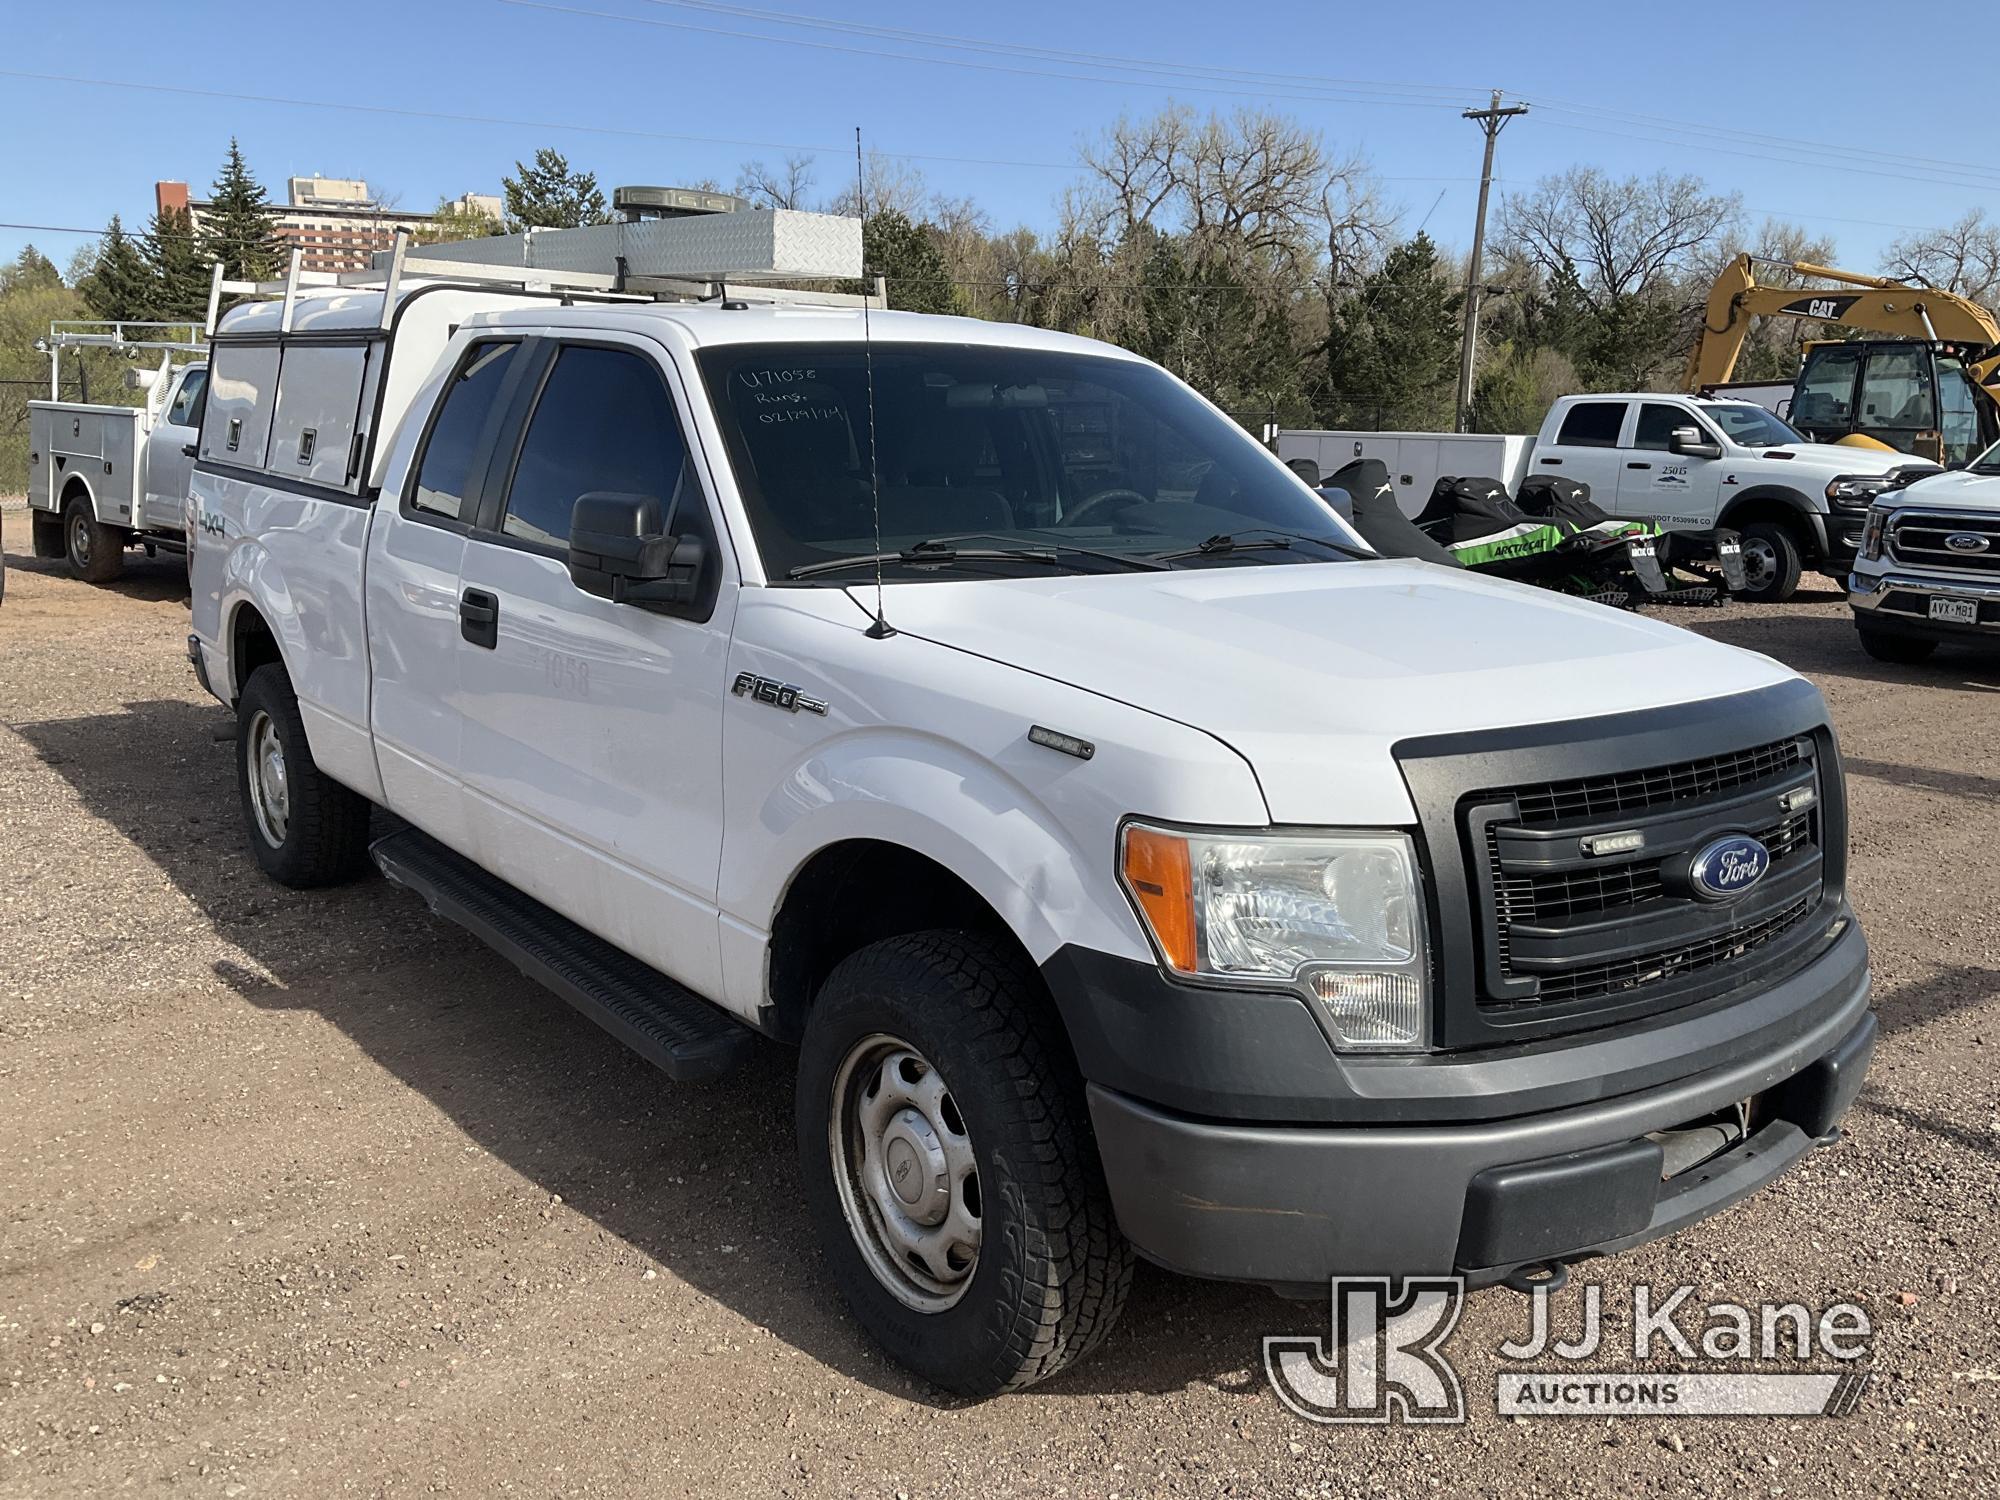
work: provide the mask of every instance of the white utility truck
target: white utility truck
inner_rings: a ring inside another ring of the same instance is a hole
[[[1941,643],[2000,645],[2000,445],[1977,457],[1966,469],[1931,475],[1880,499],[1869,514],[1849,584],[1849,600],[1863,649],[1878,660],[1909,664],[1927,659]]]
[[[1163,369],[1110,345],[1022,326],[900,313],[755,284],[757,273],[854,278],[860,226],[807,214],[637,225],[481,245],[513,267],[406,258],[374,277],[233,310],[212,339],[215,380],[194,475],[193,664],[235,715],[247,845],[273,879],[311,887],[376,865],[677,1078],[716,1075],[767,1039],[797,1047],[798,1190],[849,1306],[894,1358],[946,1389],[986,1395],[1052,1375],[1105,1338],[1140,1254],[1174,1270],[1324,1297],[1330,1275],[1431,1273],[1497,1283],[1658,1238],[1749,1195],[1833,1135],[1872,1055],[1867,948],[1846,897],[1846,808],[1839,754],[1820,693],[1782,665],[1652,620],[1426,563],[1378,558],[1270,452]]]
[[[1791,597],[1808,567],[1844,583],[1868,508],[1876,496],[1937,465],[1890,451],[1809,442],[1771,412],[1752,401],[1702,398],[1666,393],[1617,393],[1569,396],[1556,401],[1537,436],[1287,430],[1277,436],[1281,459],[1312,458],[1328,476],[1359,457],[1386,462],[1405,515],[1421,516],[1442,476],[1499,479],[1512,494],[1533,474],[1557,475],[1589,485],[1591,501],[1614,517],[1656,520],[1671,531],[1705,532],[1724,526],[1741,533],[1747,599],[1777,603]]]
[[[206,345],[189,337],[170,337],[188,325],[57,323],[45,345],[51,360],[51,400],[29,402],[30,425],[28,494],[35,556],[66,559],[77,578],[102,583],[120,576],[128,547],[180,553],[185,547],[188,488],[207,385],[206,362],[173,363],[175,353],[205,353]],[[138,407],[56,400],[62,348],[107,347],[134,354],[161,352],[157,370],[132,372],[134,385],[148,393]]]

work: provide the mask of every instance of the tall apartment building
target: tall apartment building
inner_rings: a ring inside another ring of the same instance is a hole
[[[368,269],[374,252],[390,248],[397,227],[419,229],[433,222],[433,213],[387,208],[370,195],[366,180],[289,177],[286,203],[272,205],[274,231],[282,244],[300,248],[303,270],[339,272]],[[191,199],[185,182],[156,182],[156,205],[161,209],[187,209],[199,229],[209,202]],[[467,193],[447,205],[458,212],[477,212],[498,219],[503,211],[499,196]]]

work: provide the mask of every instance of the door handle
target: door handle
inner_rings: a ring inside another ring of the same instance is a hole
[[[488,649],[497,648],[498,601],[496,596],[488,591],[468,588],[462,592],[459,611],[462,638],[469,643]]]
[[[1562,460],[1558,458],[1545,458],[1540,461],[1545,466],[1561,466]]]
[[[1635,461],[1630,461],[1624,466],[1629,470],[1650,470],[1652,466],[1649,462]]]
[[[181,448],[182,455],[186,457],[193,458],[198,457],[198,449],[196,444],[190,443],[184,443]]]

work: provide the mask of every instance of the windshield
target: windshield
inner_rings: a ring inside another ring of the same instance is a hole
[[[1179,568],[1336,560],[1329,547],[1289,545],[1275,534],[1356,544],[1329,506],[1235,426],[1154,365],[1115,358],[973,345],[874,345],[872,406],[863,345],[716,346],[697,356],[768,575],[778,580],[810,571],[816,581],[846,584],[839,560],[888,552],[884,572],[903,579],[1117,568],[1166,559]],[[880,446],[879,475],[870,472],[871,432]],[[879,479],[880,540],[877,544],[874,485]],[[942,539],[965,545],[915,550]]]
[[[1982,473],[2000,473],[2000,443],[1996,443],[1978,456],[1969,466],[1972,471]]]
[[[1743,446],[1762,447],[1801,443],[1808,440],[1786,422],[1767,410],[1747,403],[1700,403],[1701,410],[1718,425],[1729,439]]]

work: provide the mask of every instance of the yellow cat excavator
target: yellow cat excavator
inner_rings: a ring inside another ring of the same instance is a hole
[[[1885,447],[1955,466],[1964,464],[2000,437],[2000,321],[1975,301],[1943,290],[1823,267],[1741,254],[1717,278],[1708,298],[1705,319],[1687,366],[1686,388],[1697,392],[1728,385],[1755,317],[1776,316],[1824,321],[1889,336],[1878,340],[1828,341],[1809,343],[1789,400],[1779,413],[1812,440]],[[1836,284],[1829,288],[1764,285],[1757,280],[1758,266],[1777,267],[1796,276]]]

